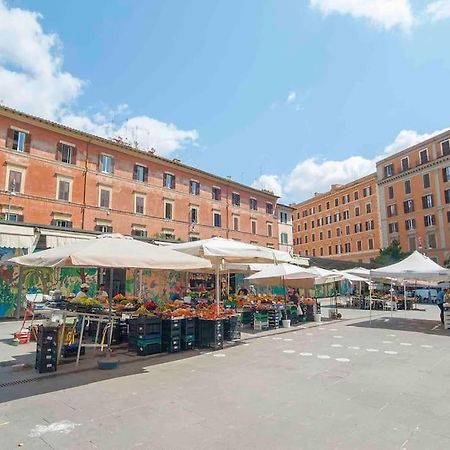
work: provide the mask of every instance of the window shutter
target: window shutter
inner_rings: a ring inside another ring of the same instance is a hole
[[[71,163],[75,165],[76,165],[77,161],[77,148],[75,145],[73,148],[72,154],[72,158]]]
[[[56,226],[56,220],[54,219],[52,219],[50,225],[52,226]]]
[[[423,209],[426,209],[427,207],[426,197],[422,197],[422,205]]]
[[[133,168],[133,179],[136,180],[137,180],[138,165],[137,167],[136,163]]]
[[[57,142],[56,154],[55,156],[57,161],[62,161],[62,144],[60,141],[58,144]]]
[[[73,228],[73,223],[74,222],[70,221],[68,222],[67,223],[67,227],[69,228]]]
[[[111,173],[113,174],[115,170],[115,161],[114,157],[111,157]]]
[[[447,182],[448,181],[447,172],[446,168],[444,168],[442,169],[443,177],[444,182]]]
[[[24,215],[17,215],[17,222],[24,222]]]
[[[12,149],[12,147],[14,139],[14,131],[12,128],[8,128],[7,132],[6,147]]]
[[[99,225],[95,225],[94,230],[98,232],[101,231],[101,226]]]
[[[148,167],[145,167],[144,170],[144,182],[148,182]]]
[[[172,176],[171,181],[171,189],[175,189],[175,176]]]
[[[26,153],[30,153],[31,135],[30,133],[26,133],[25,142],[25,146],[24,150]]]
[[[102,169],[101,160],[101,156],[103,155],[99,154],[98,157],[98,170],[100,173]]]

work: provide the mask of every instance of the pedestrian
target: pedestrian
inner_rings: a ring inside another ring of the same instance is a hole
[[[439,307],[440,311],[440,319],[443,326],[444,324],[444,304],[449,295],[448,290],[441,289],[437,295],[437,306]]]
[[[86,283],[82,283],[80,287],[80,291],[77,294],[75,298],[79,299],[80,298],[88,298],[89,285]]]

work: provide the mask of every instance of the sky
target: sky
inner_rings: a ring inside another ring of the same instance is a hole
[[[287,203],[302,201],[316,192],[325,192],[333,183],[344,183],[373,172],[377,159],[414,144],[450,127],[450,54],[449,50],[450,0],[207,0],[152,0],[64,1],[0,0],[0,103],[106,137],[119,137],[144,150],[154,149],[159,154],[243,183],[273,191]]]

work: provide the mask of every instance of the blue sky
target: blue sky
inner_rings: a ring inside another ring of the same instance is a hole
[[[145,148],[151,146],[162,154],[241,182],[282,192],[286,202],[302,200],[313,192],[326,190],[330,183],[348,181],[373,170],[376,158],[388,151],[398,150],[450,125],[450,53],[448,49],[448,31],[450,23],[450,0],[327,0],[133,1],[122,0],[61,2],[55,1],[0,0],[0,99],[6,104],[100,134],[123,136]],[[2,28],[9,38],[2,36]]]

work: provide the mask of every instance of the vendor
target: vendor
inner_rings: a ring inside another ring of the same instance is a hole
[[[245,286],[241,286],[238,292],[238,295],[243,296],[247,296],[248,294],[248,290]]]
[[[109,299],[109,296],[105,289],[105,285],[103,283],[99,285],[99,288],[97,292],[96,299],[101,303],[108,303]]]
[[[75,298],[77,299],[82,298],[88,298],[89,285],[86,283],[82,283],[80,287],[80,290],[77,294]]]

